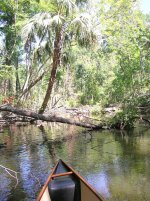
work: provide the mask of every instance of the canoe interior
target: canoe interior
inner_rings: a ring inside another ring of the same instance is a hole
[[[41,201],[51,201],[50,195],[49,194],[48,187],[47,187],[41,199]]]
[[[84,180],[80,177],[80,179],[76,172],[72,171],[72,170],[74,169],[71,168],[70,170],[68,165],[67,167],[66,164],[64,162],[60,161],[59,160],[57,167],[52,176],[53,178],[53,175],[58,175],[63,173],[63,174],[71,171],[73,176],[77,177],[79,179],[81,191],[81,199],[79,200],[75,200],[78,201],[104,201],[104,199],[99,196]],[[51,199],[51,196],[49,192],[50,192],[48,188],[48,185],[45,189],[45,190],[40,200],[41,201],[56,201]],[[64,200],[59,200],[62,201],[66,201]]]
[[[95,195],[82,181],[80,181],[81,183],[81,201],[103,201]],[[47,188],[44,193],[41,199],[41,201],[52,201],[49,194],[48,189],[49,188]]]

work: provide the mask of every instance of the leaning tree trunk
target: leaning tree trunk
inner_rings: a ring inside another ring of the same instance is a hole
[[[54,44],[54,48],[53,59],[52,68],[49,80],[48,86],[44,100],[41,107],[39,111],[39,114],[43,114],[47,106],[48,102],[50,99],[54,83],[55,83],[56,76],[58,67],[59,67],[60,63],[61,55],[61,51],[63,43],[63,37],[64,29],[63,27],[56,32],[56,36]]]

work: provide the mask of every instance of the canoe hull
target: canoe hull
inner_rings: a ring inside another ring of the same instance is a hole
[[[52,198],[50,194],[50,191],[48,187],[49,183],[56,177],[62,177],[67,175],[71,175],[79,180],[80,184],[80,188],[81,196],[80,194],[81,199],[78,201],[105,201],[103,197],[98,194],[81,176],[72,168],[66,164],[62,161],[59,161],[53,170],[51,174],[47,180],[37,199],[37,201],[56,201],[53,199]],[[60,162],[64,167],[65,169],[61,172],[60,166],[59,168]],[[63,201],[61,198],[60,201]]]
[[[47,187],[41,199],[41,201],[51,201],[50,195],[48,189],[48,187]]]

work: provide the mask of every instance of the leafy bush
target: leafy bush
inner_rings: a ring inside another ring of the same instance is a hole
[[[118,112],[114,118],[113,119],[112,123],[114,126],[115,127],[121,129],[130,129],[134,127],[134,123],[135,123],[138,112],[138,111],[135,106],[134,108],[133,105],[125,105],[122,107],[122,111]]]

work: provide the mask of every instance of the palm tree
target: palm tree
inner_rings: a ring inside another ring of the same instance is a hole
[[[39,112],[41,114],[44,112],[50,99],[52,91],[56,78],[57,70],[61,63],[61,59],[63,48],[68,40],[70,41],[75,40],[80,44],[78,45],[83,45],[87,46],[93,43],[95,36],[93,32],[92,22],[91,17],[88,13],[84,12],[84,8],[86,7],[86,0],[39,0],[38,6],[39,12],[33,16],[23,28],[23,35],[25,39],[26,43],[35,41],[38,37],[39,44],[44,45],[44,47],[49,47],[49,55],[51,56],[52,64],[50,67],[50,72],[48,85],[47,89],[46,94]]]

